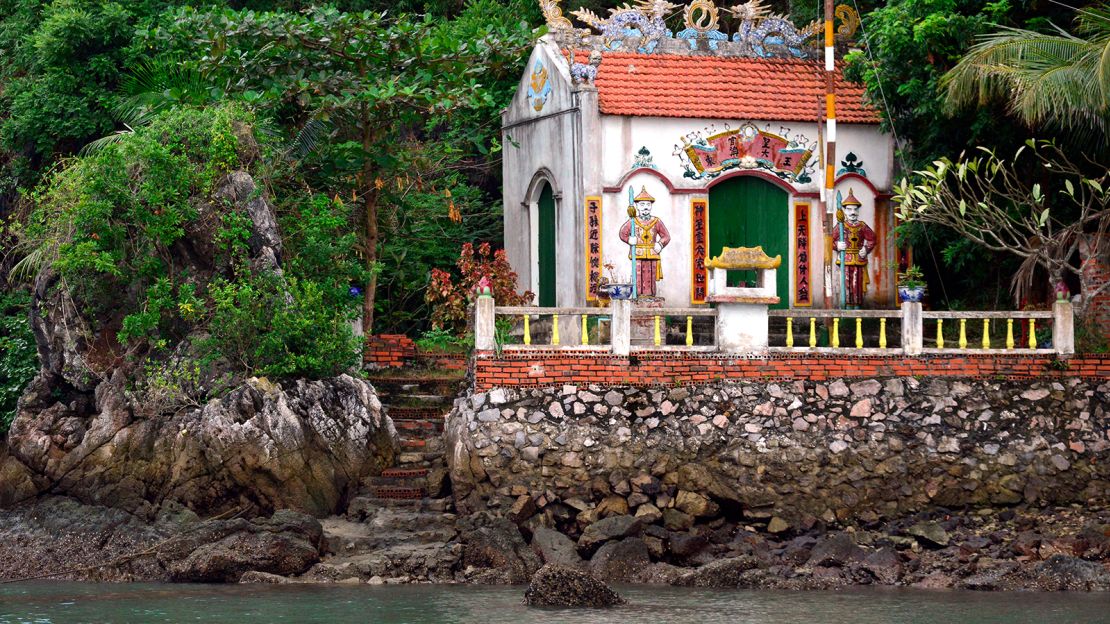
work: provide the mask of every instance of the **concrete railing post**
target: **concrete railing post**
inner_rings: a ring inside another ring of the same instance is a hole
[[[479,351],[490,351],[496,349],[495,336],[495,302],[493,298],[488,296],[481,296],[476,299],[475,310],[475,322],[474,326],[475,340],[475,349]]]
[[[1075,354],[1074,320],[1073,309],[1071,301],[1055,301],[1053,309],[1053,318],[1052,339],[1055,352],[1062,355]]]
[[[922,353],[923,347],[923,327],[922,306],[920,302],[902,302],[901,307],[901,335],[903,352],[907,355],[918,355]]]
[[[610,311],[611,319],[611,342],[613,355],[626,355],[630,354],[631,336],[631,301],[623,299],[611,299]]]

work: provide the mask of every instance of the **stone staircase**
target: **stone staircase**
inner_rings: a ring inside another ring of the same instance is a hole
[[[305,575],[305,580],[386,583],[427,582],[453,582],[460,554],[445,456],[444,428],[446,416],[464,382],[465,372],[405,368],[370,375],[370,380],[398,432],[401,449],[394,466],[375,476],[364,479],[359,493],[350,500],[345,514],[323,520],[326,556]]]
[[[372,503],[382,507],[399,507],[445,511],[450,509],[450,489],[445,458],[445,443],[443,434],[446,416],[464,381],[465,371],[428,371],[402,369],[379,375],[371,375],[370,380],[377,391],[385,412],[393,420],[399,436],[400,450],[395,466],[384,470],[380,476],[367,478],[363,484],[363,504]]]

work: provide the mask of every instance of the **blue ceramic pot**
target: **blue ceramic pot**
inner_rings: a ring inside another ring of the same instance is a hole
[[[898,291],[902,302],[921,302],[925,292],[925,288],[920,286],[919,287],[909,288],[899,286]]]
[[[610,283],[605,287],[611,299],[626,300],[632,297],[632,284],[614,284]]]

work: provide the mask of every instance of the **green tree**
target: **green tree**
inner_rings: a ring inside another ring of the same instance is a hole
[[[901,180],[895,200],[902,220],[941,225],[956,232],[968,241],[997,253],[1015,256],[1021,260],[1021,268],[1013,274],[1012,288],[1018,301],[1025,300],[1038,268],[1046,276],[1049,289],[1070,274],[1078,282],[1082,270],[1073,263],[1086,232],[1110,230],[1110,171],[1104,168],[1094,177],[1085,174],[1084,167],[1053,142],[1031,140],[1010,158],[999,156],[995,150],[980,148],[978,155],[956,159],[943,158],[926,168],[915,172],[917,183]],[[1050,173],[1049,185],[1043,186],[1025,173],[1032,167]],[[1088,300],[1098,292],[1082,292],[1083,301]]]
[[[1091,142],[1105,149],[1110,118],[1110,5],[1081,9],[1075,19],[1078,36],[1054,26],[1050,32],[1044,33],[1018,28],[1005,28],[983,37],[941,81],[950,103],[960,107],[1000,100],[1005,101],[1010,112],[1030,127],[1062,128],[1077,133],[1094,133]]]
[[[470,110],[494,111],[505,99],[489,87],[507,74],[517,75],[521,56],[532,40],[532,29],[525,21],[502,22],[477,20],[478,16],[505,9],[488,0],[471,4],[459,19],[447,22],[429,17],[401,16],[394,18],[371,12],[348,13],[330,7],[310,9],[302,13],[234,11],[210,12],[182,9],[156,37],[168,47],[186,42],[185,48],[208,50],[200,66],[209,75],[223,77],[244,98],[271,111],[280,124],[306,134],[322,134],[331,147],[333,177],[344,178],[352,189],[361,236],[361,254],[369,270],[379,260],[382,207],[413,178],[459,163],[460,150],[495,151],[495,112],[481,125],[453,123],[451,116]],[[364,294],[363,323],[368,332],[373,327],[378,272],[370,271]],[[431,141],[449,136],[451,141],[432,146]],[[445,148],[430,154],[428,148]]]

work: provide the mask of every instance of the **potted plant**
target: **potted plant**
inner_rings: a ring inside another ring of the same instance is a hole
[[[601,285],[600,289],[607,294],[610,299],[626,300],[632,298],[632,284],[622,276],[617,276],[613,263],[606,263],[604,266],[609,274],[609,278],[607,283]]]
[[[906,270],[898,275],[897,283],[898,291],[901,301],[906,302],[921,302],[925,291],[926,285],[922,271],[915,265],[909,265]]]

